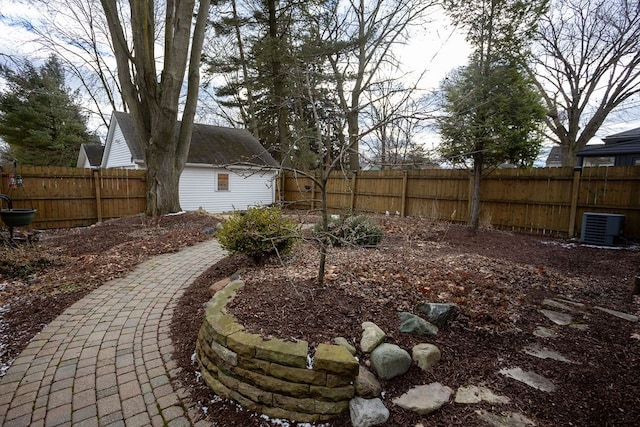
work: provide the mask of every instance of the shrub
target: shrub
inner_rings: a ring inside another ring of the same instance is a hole
[[[357,215],[355,216],[348,216],[343,219],[331,217],[328,222],[328,235],[324,236],[327,240],[327,243],[334,246],[349,245],[347,244],[366,247],[377,246],[382,239],[383,235],[382,230],[372,219],[364,215]],[[317,238],[322,238],[321,233],[321,222],[314,226],[314,231]]]
[[[294,220],[284,216],[279,208],[271,207],[250,208],[246,211],[235,211],[228,220],[223,223],[221,229],[217,231],[216,236],[222,247],[232,253],[242,253],[257,260],[261,260],[278,253],[282,254],[291,250],[299,237],[298,225]]]

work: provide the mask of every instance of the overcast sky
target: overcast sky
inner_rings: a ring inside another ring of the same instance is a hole
[[[398,55],[403,63],[403,71],[413,71],[417,74],[426,69],[427,71],[420,87],[427,89],[436,88],[441,80],[453,69],[466,63],[471,50],[465,41],[462,33],[451,28],[443,17],[436,17],[436,21],[421,30],[415,32],[411,38],[409,44],[398,50]],[[48,57],[47,52],[38,51],[38,46],[32,42],[34,36],[25,28],[19,27],[13,24],[21,18],[30,18],[36,20],[42,8],[35,7],[34,2],[21,2],[13,0],[0,0],[0,60],[4,64],[9,56],[25,56],[34,59]],[[600,130],[597,135],[601,137],[640,126],[640,117],[635,111],[622,111],[612,115]],[[426,145],[432,145],[438,142],[431,135]]]

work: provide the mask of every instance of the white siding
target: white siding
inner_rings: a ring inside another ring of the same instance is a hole
[[[79,154],[79,156],[76,167],[81,168],[91,168],[91,166],[85,152],[83,148],[81,148]]]
[[[187,166],[183,171],[179,184],[180,198],[180,203],[183,210],[196,210],[200,208],[213,213],[229,212],[235,209],[244,210],[250,206],[270,204],[274,202],[275,192],[274,187],[275,171],[264,172],[234,171],[209,167],[203,167]],[[216,191],[216,173],[229,173],[229,191]]]
[[[106,164],[102,164],[104,168],[137,168],[137,165],[132,160],[132,156],[124,137],[119,126],[116,126],[114,130],[110,147],[108,152],[105,152],[106,160]]]

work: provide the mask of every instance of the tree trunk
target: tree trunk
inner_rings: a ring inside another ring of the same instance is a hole
[[[145,153],[147,171],[146,175],[147,183],[147,214],[154,216],[180,211],[179,194],[179,178],[187,156],[181,156],[177,150],[178,140],[176,136],[177,114],[165,112],[158,121],[152,117],[151,133]],[[182,167],[178,166],[182,163]]]
[[[167,3],[164,24],[164,37],[163,68],[160,74],[157,69],[158,59],[155,53],[155,47],[161,37],[157,35],[153,2],[130,2],[130,23],[129,30],[133,39],[133,57],[121,19],[123,14],[119,7],[126,7],[124,3],[113,0],[101,0],[112,39],[119,79],[124,99],[131,112],[136,136],[144,146],[147,175],[147,212],[154,216],[179,211],[179,180],[188,154],[198,93],[200,60],[210,1],[204,0],[199,2],[198,13],[194,13],[195,0]],[[176,132],[179,105],[188,64],[187,95],[183,110],[180,133]]]
[[[482,177],[483,159],[482,151],[478,150],[474,155],[473,174],[473,182],[471,198],[470,215],[470,221],[469,226],[472,231],[477,231],[479,227],[480,213],[480,190]]]
[[[348,147],[347,152],[350,171],[357,171],[360,169],[359,160],[359,133],[358,114],[357,109],[352,109],[347,113],[348,143]]]
[[[239,58],[242,68],[242,72],[244,84],[247,93],[248,111],[247,123],[250,131],[257,139],[260,139],[259,129],[256,117],[256,109],[253,91],[253,83],[250,78],[245,55],[245,50],[240,27],[240,21],[237,12],[237,7],[236,0],[231,1],[232,6],[233,20],[236,38],[238,45]]]
[[[278,32],[278,23],[276,13],[276,4],[275,0],[268,0],[267,4],[269,16],[269,37],[271,41],[271,66],[274,100],[277,111],[277,143],[278,149],[282,154],[282,161],[284,166],[289,166],[291,163],[291,156],[289,144],[288,113],[288,107],[285,98],[285,77],[282,69],[281,52],[281,43]]]

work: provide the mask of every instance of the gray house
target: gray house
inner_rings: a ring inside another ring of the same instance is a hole
[[[640,128],[636,128],[627,131],[608,136],[603,139],[604,144],[588,146],[581,150],[577,154],[579,166],[640,166]]]
[[[605,137],[603,140],[604,144],[588,145],[577,153],[577,165],[586,167],[593,166],[629,166],[640,165],[640,128],[636,128],[627,131]],[[553,146],[546,160],[546,167],[558,167],[562,166],[562,152],[560,146]]]

